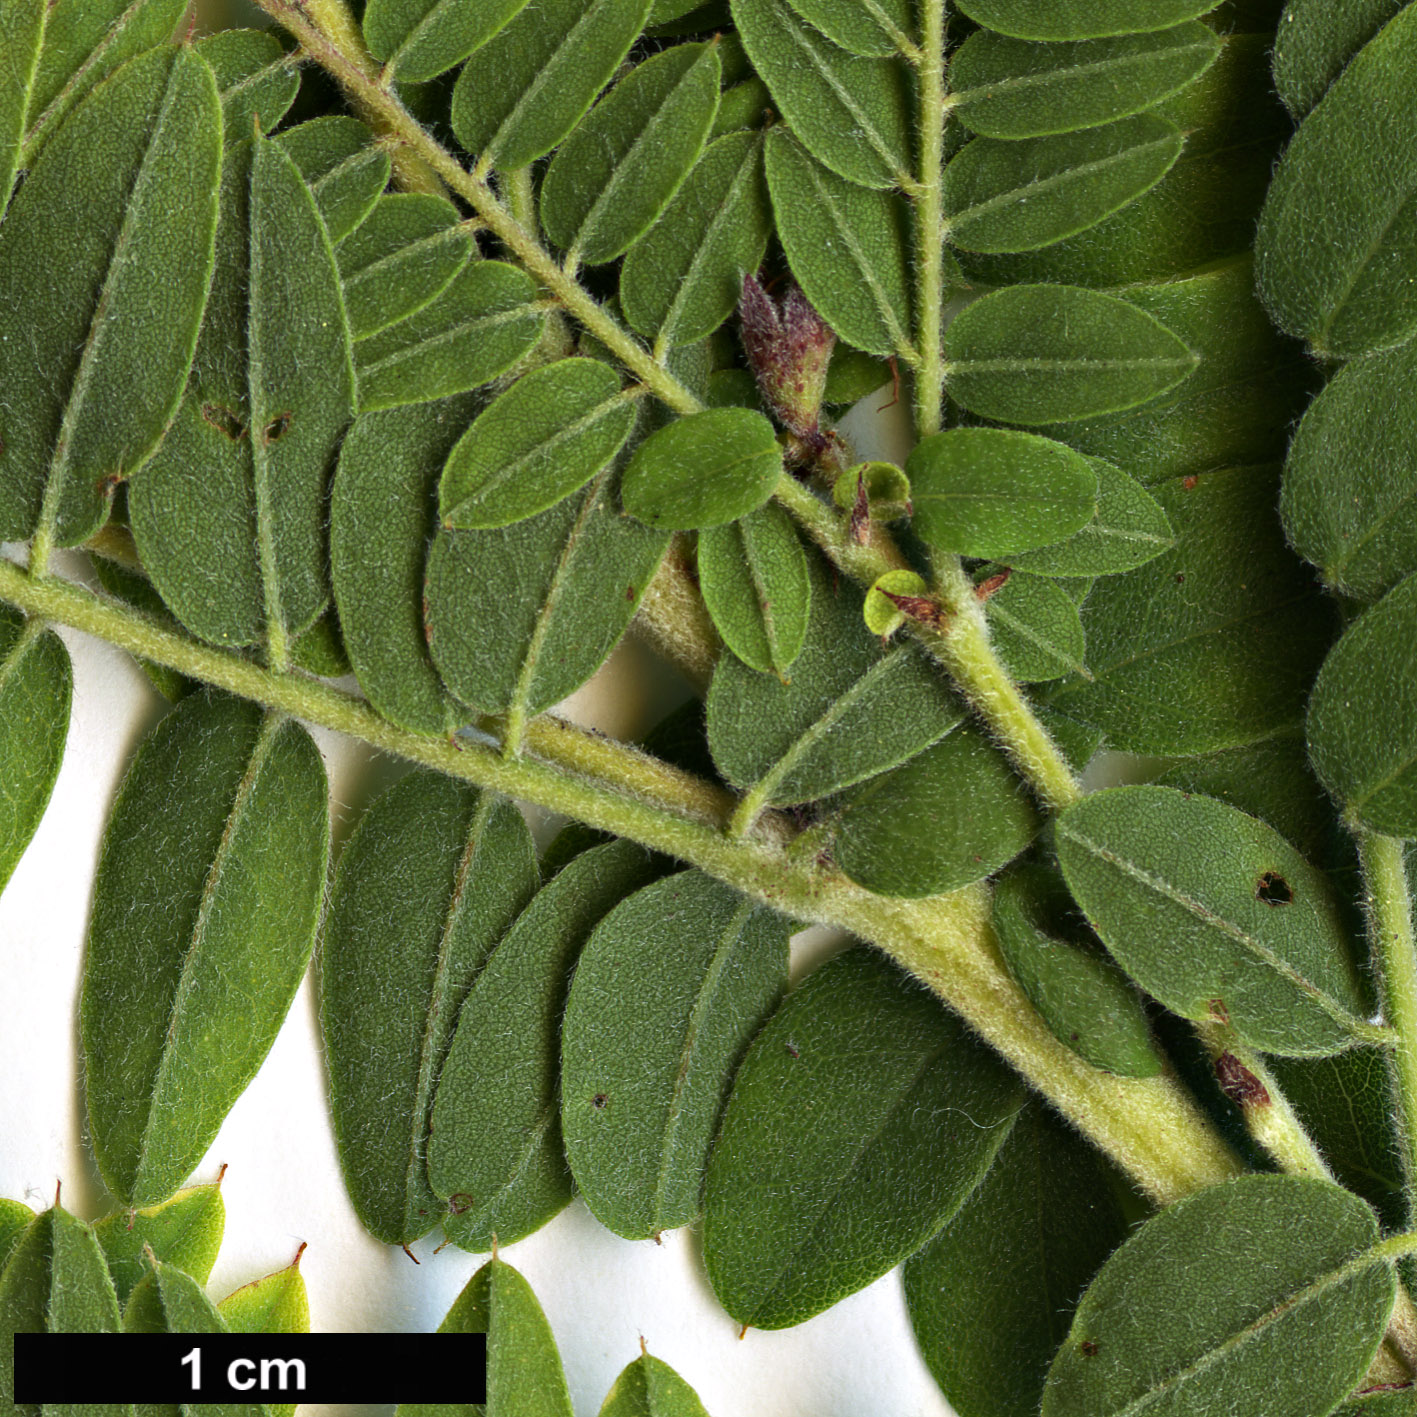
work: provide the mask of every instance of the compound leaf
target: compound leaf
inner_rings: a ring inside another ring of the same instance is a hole
[[[1077,600],[1063,587],[1046,577],[1015,571],[1004,585],[989,595],[986,606],[991,635],[996,651],[1012,678],[1021,683],[1042,683],[1076,673],[1089,678],[1085,663],[1085,635]]]

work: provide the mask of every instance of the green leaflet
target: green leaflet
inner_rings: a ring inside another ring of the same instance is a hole
[[[936,1237],[904,1265],[906,1306],[923,1356],[938,1384],[961,1417],[1036,1417],[1048,1368],[1066,1332],[1074,1304],[1105,1259],[1127,1235],[1126,1219],[1110,1191],[1106,1165],[1086,1142],[1038,1103],[1024,1109],[983,1181]],[[987,1339],[978,1329],[987,1314]]]
[[[1403,1192],[1401,1148],[1395,1128],[1387,1061],[1381,1048],[1356,1047],[1329,1058],[1268,1060],[1281,1088],[1340,1183],[1372,1205],[1385,1224],[1399,1230],[1406,1225],[1406,1203]]]
[[[728,647],[749,666],[764,673],[786,673],[803,647],[809,624],[811,581],[808,555],[787,512],[772,502],[728,526],[704,529],[698,538],[697,565],[700,587],[710,615]]]
[[[132,58],[179,36],[186,7],[181,0],[52,0],[45,22],[43,46],[39,55],[30,96],[25,162],[30,162],[68,114],[93,88]]]
[[[191,51],[163,47],[135,61],[89,97],[47,147],[10,206],[0,238],[0,386],[7,390],[0,418],[0,539],[28,539],[39,528],[65,546],[84,540],[106,520],[114,487],[141,467],[157,446],[177,406],[191,363],[210,278],[216,213],[216,174],[221,152],[221,112],[210,69]]]
[[[439,517],[446,530],[483,530],[505,527],[550,509],[591,481],[615,457],[636,425],[636,397],[622,391],[618,371],[598,360],[571,357],[529,372],[479,414],[450,454],[439,487]]]
[[[451,68],[493,37],[525,6],[528,0],[369,0],[361,25],[371,53],[385,63],[385,72],[404,81],[428,80]]]
[[[486,1417],[572,1417],[572,1409],[560,1358],[547,1319],[525,1277],[503,1261],[494,1257],[471,1277],[440,1326],[439,1333],[487,1333],[488,1364]]]
[[[1131,205],[1078,235],[1038,251],[996,256],[968,256],[965,263],[974,280],[994,286],[1036,280],[1107,288],[1176,277],[1215,261],[1248,252],[1275,160],[1293,125],[1273,92],[1268,65],[1269,33],[1226,35],[1219,59],[1198,79],[1153,110],[1187,135],[1186,150],[1164,179]]]
[[[334,609],[328,607],[318,619],[290,645],[291,664],[306,673],[325,678],[340,678],[352,672],[342,639],[341,627]]]
[[[967,724],[952,729],[943,739],[895,769],[848,789],[838,800],[832,855],[844,873],[858,884],[884,895],[915,898],[939,894],[984,879],[1023,851],[1039,829],[1040,819],[1024,787],[999,751],[983,732]]]
[[[225,1211],[219,1184],[205,1184],[179,1190],[170,1200],[134,1211],[119,1210],[94,1223],[93,1230],[104,1253],[120,1307],[150,1269],[143,1255],[149,1248],[156,1257],[193,1276],[200,1283],[206,1283],[215,1262],[224,1233]]]
[[[1278,92],[1291,112],[1300,118],[1309,112],[1354,56],[1405,6],[1406,0],[1298,0],[1291,0],[1278,26],[1273,58],[1274,80]]]
[[[950,64],[951,105],[967,129],[992,138],[1021,139],[1075,131],[1116,120],[1155,106],[1199,77],[1216,60],[1222,46],[1214,31],[1194,20],[1166,30],[1062,44],[1035,44],[983,29],[969,36],[955,54]]]
[[[291,1265],[237,1289],[220,1301],[217,1307],[231,1332],[251,1334],[309,1333],[309,1310],[307,1293],[297,1257]]]
[[[1297,724],[1290,730],[1259,742],[1208,755],[1183,758],[1156,780],[1159,784],[1220,799],[1275,828],[1306,857],[1321,860],[1331,853],[1334,819],[1331,801],[1318,783],[1309,764],[1301,726]]]
[[[599,1417],[709,1417],[694,1390],[666,1363],[645,1352],[620,1373],[600,1409]]]
[[[1076,421],[1141,405],[1182,383],[1196,367],[1197,356],[1159,321],[1121,299],[1079,287],[1033,285],[995,291],[972,303],[949,325],[944,342],[948,394],[960,404],[982,417],[1032,426]]]
[[[327,787],[320,754],[303,728],[251,704],[204,691],[189,695],[149,733],[128,771],[106,828],[91,916],[80,1009],[89,1123],[96,1160],[109,1190],[130,1206],[148,1205],[171,1197],[199,1159],[274,1041],[310,957],[322,902],[329,843]]]
[[[168,629],[175,629],[178,624],[147,577],[114,561],[95,555],[91,562],[96,579],[106,594],[140,610]],[[193,688],[193,681],[175,671],[146,660],[139,660],[140,666],[156,690],[172,704]]]
[[[762,793],[766,807],[811,802],[900,764],[935,742],[963,719],[963,708],[923,652],[912,644],[886,650],[862,623],[862,593],[844,580],[835,585],[818,558],[812,557],[811,609],[807,639],[786,683],[756,672],[734,657],[721,658],[708,694],[708,738],[717,767],[730,784]]]
[[[1159,182],[1181,154],[1184,139],[1175,126],[1154,114],[1140,114],[1103,126],[1055,136],[1006,141],[979,137],[965,146],[945,168],[944,201],[948,217],[948,240],[958,248],[981,252],[1012,252],[1033,250],[1073,236],[1120,210]]]
[[[460,700],[487,714],[515,710],[533,716],[561,701],[595,673],[625,632],[668,547],[668,534],[638,524],[618,512],[614,469],[602,474],[582,493],[514,526],[484,531],[438,531],[426,567],[427,631],[433,660],[446,685]]]
[[[625,471],[623,497],[626,512],[646,524],[673,530],[688,530],[726,525],[759,509],[770,499],[782,473],[782,453],[772,424],[760,413],[748,409],[722,408],[691,414],[656,430],[637,447]]]
[[[1042,1417],[1098,1417],[1137,1410],[1137,1405],[1206,1417],[1304,1417],[1329,1410],[1358,1383],[1377,1349],[1395,1293],[1396,1278],[1387,1263],[1360,1258],[1379,1238],[1376,1220],[1366,1204],[1329,1182],[1288,1176],[1251,1175],[1192,1195],[1152,1218],[1109,1259],[1087,1292],[1049,1374]]]
[[[4,213],[21,159],[29,103],[35,77],[47,7],[44,0],[6,0],[0,8],[0,214]]]
[[[42,818],[61,765],[68,731],[73,675],[68,653],[60,638],[37,621],[26,621],[19,613],[4,605],[0,610],[0,780],[5,786],[0,796],[0,891],[4,887]]]
[[[561,1109],[567,1159],[580,1192],[597,1218],[615,1233],[630,1239],[647,1238],[692,1222],[699,1214],[705,1166],[733,1074],[754,1035],[780,999],[787,982],[789,924],[723,884],[692,870],[656,882],[623,901],[596,927],[576,967],[562,1028]]]
[[[525,7],[465,64],[453,92],[451,122],[459,143],[477,157],[479,171],[495,166],[507,170],[519,168],[548,153],[572,131],[639,36],[649,11],[650,0],[541,0],[533,7]]]
[[[275,140],[292,159],[309,186],[333,244],[341,241],[369,215],[390,177],[391,159],[388,150],[375,145],[373,132],[357,120],[340,114],[313,119],[283,132]]]
[[[767,175],[780,235],[794,275],[814,307],[842,338],[862,350],[885,357],[913,357],[911,338],[910,252],[905,206],[899,198],[852,185],[818,162],[782,128],[772,128],[767,137]]]
[[[1376,599],[1417,568],[1417,453],[1414,449],[1413,399],[1417,396],[1417,352],[1406,346],[1353,363],[1340,370],[1309,408],[1294,439],[1284,474],[1280,510],[1291,545],[1318,568],[1329,588],[1369,602]]]
[[[359,342],[355,349],[359,408],[363,412],[440,399],[474,389],[507,372],[539,343],[545,326],[545,308],[536,302],[537,288],[528,275],[503,262],[473,260],[430,305],[383,331]]]
[[[1121,966],[1166,1007],[1188,1019],[1228,1021],[1241,1039],[1262,1050],[1290,1056],[1323,1055],[1350,1047],[1363,1027],[1364,1003],[1342,914],[1329,882],[1268,825],[1218,801],[1162,787],[1121,787],[1094,795],[1063,812],[1055,826],[1059,861],[1074,897]]]
[[[8,1263],[0,1273],[0,1398],[8,1417],[41,1417],[41,1413],[94,1417],[131,1417],[133,1409],[129,1405],[108,1404],[86,1407],[15,1405],[14,1335],[18,1333],[117,1333],[120,1329],[119,1308],[103,1255],[90,1227],[56,1205],[35,1217],[17,1238]]]
[[[1347,358],[1402,343],[1417,326],[1417,297],[1409,275],[1413,258],[1412,215],[1417,197],[1417,47],[1417,10],[1405,9],[1359,52],[1299,129],[1275,173],[1256,238],[1258,280],[1275,321],[1287,332],[1306,339],[1321,356]]]
[[[189,389],[163,446],[129,491],[129,518],[144,566],[173,613],[197,636],[222,645],[263,644],[278,662],[288,641],[308,629],[329,602],[325,493],[338,442],[353,414],[354,393],[349,338],[332,248],[314,201],[294,162],[277,143],[260,138],[229,153],[221,183],[223,207],[215,278]]]
[[[435,1095],[427,1168],[433,1190],[449,1203],[442,1229],[451,1242],[476,1253],[514,1242],[542,1226],[572,1198],[572,1184],[562,1142],[559,1089],[561,1029],[570,977],[583,945],[598,922],[623,899],[651,879],[658,869],[643,849],[624,840],[590,848],[568,862],[538,894],[499,943],[465,999]]]
[[[831,43],[804,22],[786,0],[731,0],[734,23],[756,71],[767,84],[775,104],[798,139],[812,156],[846,181],[879,190],[896,186],[913,172],[913,149],[910,128],[908,82],[904,68],[898,61],[854,56]]]
[[[1178,475],[1281,460],[1315,377],[1298,347],[1275,332],[1256,295],[1251,258],[1247,255],[1182,278],[1126,289],[1126,299],[1160,320],[1200,356],[1193,375],[1169,394],[1129,412],[1093,421],[1074,422],[1048,430],[1084,452],[1111,460],[1149,487]]]
[[[424,626],[423,599],[426,548],[436,523],[436,490],[446,458],[476,408],[476,399],[465,397],[359,416],[344,441],[333,485],[330,519],[331,574],[344,643],[362,690],[381,715],[412,731],[447,734],[467,719],[444,689],[429,655]]]
[[[1015,569],[1048,576],[1073,577],[1111,575],[1131,570],[1156,558],[1175,544],[1171,525],[1162,507],[1135,479],[1100,457],[1089,460],[1097,479],[1097,510],[1092,519],[1066,540],[1027,552],[1010,554],[1009,561]]]
[[[986,1172],[1011,1128],[1022,1097],[1016,1080],[930,994],[870,948],[858,946],[827,962],[792,993],[755,1040],[739,1070],[709,1165],[705,1197],[704,1252],[708,1276],[721,1303],[737,1321],[754,1327],[780,1328],[801,1322],[888,1271],[927,1240],[967,1197]]]
[[[1062,587],[1046,577],[1016,571],[986,602],[991,639],[1010,676],[1020,683],[1041,683],[1075,673],[1090,678],[1084,663],[1085,635],[1077,601]]]
[[[788,0],[792,7],[800,16],[838,45],[852,53],[869,56],[891,56],[913,44],[915,17],[909,0],[838,0]]]
[[[2,1274],[11,1252],[21,1236],[36,1216],[29,1207],[18,1201],[0,1197],[0,1274]]]
[[[755,132],[731,133],[708,146],[659,220],[628,251],[621,271],[620,300],[627,321],[638,333],[654,336],[667,347],[694,342],[712,333],[737,308],[743,277],[758,270],[772,223],[762,169],[762,137]]]
[[[721,94],[718,111],[710,132],[710,141],[743,129],[759,129],[763,124],[765,116],[771,109],[771,94],[761,80],[754,76],[726,90]]]
[[[1152,490],[1174,526],[1177,546],[1126,577],[1101,579],[1081,609],[1094,683],[1067,681],[1049,697],[1056,709],[1106,732],[1115,748],[1138,753],[1183,754],[1211,752],[1267,737],[1298,720],[1326,642],[1323,618],[1330,615],[1302,566],[1285,546],[1274,516],[1275,476],[1271,467],[1229,468],[1172,480]]]
[[[914,510],[911,527],[931,548],[976,557],[1003,557],[1059,541],[1087,525],[1098,512],[1098,476],[1089,460],[1062,444],[1031,434],[998,429],[957,428],[922,439],[905,464]]]
[[[1316,773],[1351,821],[1374,831],[1398,837],[1417,837],[1417,704],[1412,691],[1417,682],[1413,661],[1417,648],[1417,577],[1408,577],[1349,628],[1330,653],[1317,678],[1309,704],[1307,731],[1310,758]]]
[[[225,145],[230,147],[252,136],[254,129],[266,134],[279,123],[294,101],[300,86],[300,76],[294,60],[288,56],[273,33],[264,30],[224,30],[201,39],[194,48],[213,70],[222,106]]]
[[[636,67],[614,87],[567,139],[551,163],[541,189],[540,215],[545,232],[574,260],[597,266],[622,254],[651,227],[683,183],[701,153],[717,110],[721,69],[716,43],[673,46]]]
[[[959,9],[983,26],[1003,34],[1031,40],[1067,41],[1159,30],[1199,16],[1214,8],[1216,0],[1047,0],[1046,5],[1038,0],[964,0]]]
[[[448,285],[466,263],[475,246],[471,233],[460,223],[457,209],[446,199],[414,193],[381,196],[366,220],[338,246],[337,262],[352,338],[361,340],[427,306]]]
[[[331,896],[321,960],[321,1016],[331,1088],[331,1108],[344,1176],[355,1210],[370,1233],[390,1244],[408,1244],[436,1226],[446,1209],[424,1174],[430,1107],[463,1000],[494,945],[532,896],[539,882],[535,854],[525,822],[509,803],[418,769],[380,796],[365,814],[341,857]]]
[[[1036,862],[1014,866],[999,881],[993,899],[993,924],[999,947],[1011,974],[1059,1041],[1097,1067],[1127,1077],[1151,1077],[1161,1072],[1164,1060],[1153,1039],[1140,996],[1113,962],[1097,948],[1095,940],[1078,928],[1070,897],[1055,872]]]

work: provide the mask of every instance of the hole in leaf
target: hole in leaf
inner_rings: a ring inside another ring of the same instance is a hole
[[[455,1193],[449,1197],[449,1207],[453,1216],[461,1215],[473,1205],[473,1197],[467,1193]]]
[[[236,413],[223,405],[209,403],[203,405],[201,409],[202,418],[231,440],[238,441],[246,435],[246,427]]]
[[[280,414],[266,425],[262,433],[263,444],[268,446],[278,441],[289,430],[292,414],[287,411]]]
[[[1259,878],[1256,889],[1256,899],[1272,907],[1287,905],[1293,901],[1293,891],[1288,882],[1276,872],[1266,872]]]
[[[1083,1356],[1088,1357],[1096,1357],[1100,1351],[1100,1347],[1098,1343],[1092,1340],[1084,1340],[1080,1345],[1080,1350]]]
[[[608,1095],[603,1093],[598,1093],[592,1099],[592,1105],[599,1110],[603,1110],[608,1104]]]

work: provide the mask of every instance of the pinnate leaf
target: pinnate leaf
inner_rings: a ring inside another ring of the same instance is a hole
[[[1408,577],[1349,628],[1330,653],[1319,674],[1309,704],[1307,731],[1310,756],[1315,772],[1351,820],[1379,833],[1407,838],[1417,837],[1417,669],[1417,577]]]
[[[729,648],[751,667],[765,673],[784,674],[794,662],[806,638],[810,612],[811,582],[808,558],[788,513],[771,503],[728,526],[704,529],[698,538],[697,569],[705,605]]]
[[[473,260],[426,308],[358,343],[355,349],[359,410],[364,412],[441,399],[470,391],[507,372],[538,344],[545,326],[545,310],[536,303],[537,287],[527,274],[503,262]]]
[[[1362,1256],[1378,1239],[1377,1221],[1365,1203],[1328,1181],[1289,1176],[1252,1175],[1193,1194],[1152,1218],[1109,1259],[1086,1294],[1050,1372],[1042,1408],[1043,1417],[1102,1417],[1134,1410],[1137,1403],[1203,1417],[1302,1417],[1329,1410],[1358,1383],[1377,1349],[1394,1299],[1396,1280],[1390,1265],[1378,1260],[1363,1264]]]
[[[959,10],[986,28],[1027,40],[1067,41],[1159,30],[1192,19],[1214,8],[1214,0],[1049,0],[1046,4],[1036,0],[964,0]]]
[[[385,63],[386,71],[406,81],[426,81],[455,66],[492,37],[524,7],[528,0],[369,0],[361,25],[372,55]]]
[[[1137,982],[1174,1012],[1194,1020],[1227,1020],[1240,1038],[1261,1049],[1283,1055],[1323,1055],[1351,1046],[1363,1027],[1364,1004],[1338,902],[1326,878],[1268,825],[1224,803],[1162,787],[1121,787],[1094,795],[1066,810],[1056,821],[1057,851],[1069,888],[1114,957]]]
[[[784,130],[775,127],[767,136],[767,177],[780,234],[793,274],[818,312],[841,337],[859,349],[885,357],[911,353],[910,264],[906,214],[899,198],[853,185],[822,165]]]
[[[982,417],[1032,426],[1075,421],[1138,406],[1179,385],[1195,368],[1197,356],[1159,321],[1119,298],[1080,287],[1025,285],[993,292],[970,304],[950,325],[945,338],[947,385],[951,398]]]
[[[527,374],[480,414],[451,452],[439,488],[439,513],[444,528],[466,530],[505,527],[547,510],[584,486],[611,461],[630,435],[637,415],[634,399],[624,394],[616,371],[598,359],[564,359]]]
[[[429,557],[426,583],[427,631],[433,660],[446,685],[462,701],[485,713],[502,713],[514,707],[532,716],[558,703],[595,673],[625,632],[667,548],[669,535],[620,514],[613,468],[602,474],[584,491],[531,518],[501,529],[437,532]]]
[[[1018,1113],[1021,1097],[1017,1081],[929,993],[868,947],[856,947],[826,963],[792,993],[754,1041],[738,1072],[710,1162],[705,1197],[704,1244],[707,1272],[721,1303],[737,1321],[759,1328],[783,1328],[802,1321],[882,1275],[921,1245],[959,1207],[987,1171]]]
[[[201,1156],[273,1043],[309,961],[322,902],[329,843],[327,786],[320,754],[303,727],[246,703],[204,691],[187,697],[147,736],[129,770],[107,825],[91,917],[80,1008],[90,1132],[98,1166],[111,1192],[131,1206],[151,1205],[173,1195]]]
[[[923,1357],[950,1402],[963,1417],[1036,1417],[1048,1368],[1066,1331],[1073,1306],[1102,1263],[1126,1235],[1126,1220],[1109,1190],[1105,1166],[1085,1140],[1036,1103],[1021,1114],[983,1181],[933,1240],[905,1263],[905,1300]],[[987,1341],[960,1342],[956,1335],[975,1332],[982,1314],[989,1314]]]
[[[221,111],[211,70],[192,51],[165,47],[141,56],[89,95],[34,164],[0,231],[0,383],[7,391],[0,417],[0,537],[27,540],[46,517],[60,545],[82,541],[106,521],[113,489],[150,458],[175,410],[191,365],[212,268],[217,172],[221,151]]]
[[[638,333],[656,336],[668,346],[691,343],[712,333],[736,309],[744,277],[759,268],[772,222],[762,167],[762,139],[757,133],[730,133],[707,148],[660,219],[629,250],[621,271],[620,301],[627,320]]]
[[[655,875],[655,863],[641,848],[624,840],[592,847],[570,860],[534,898],[495,949],[464,1001],[435,1096],[428,1159],[429,1178],[435,1192],[449,1203],[442,1229],[453,1243],[475,1252],[514,1242],[540,1227],[570,1200],[573,1188],[562,1139],[559,1085],[562,1023],[570,977],[585,942],[602,917]]]
[[[1098,510],[1098,476],[1089,460],[1063,444],[1031,434],[1000,429],[956,428],[923,439],[905,462],[914,508],[912,529],[935,549],[976,557],[1004,557],[1061,540],[1091,522]]]
[[[579,1190],[598,1219],[618,1235],[640,1240],[691,1222],[699,1213],[704,1168],[734,1071],[746,1048],[787,985],[788,923],[700,872],[684,872],[646,887],[615,907],[595,929],[576,967],[563,1023],[561,1077],[562,1121],[567,1157]]]
[[[6,786],[0,797],[0,891],[4,887],[42,818],[62,761],[68,729],[72,691],[72,669],[67,650],[57,635],[37,622],[28,621],[7,606],[0,606],[0,779]]]
[[[991,636],[997,653],[1011,676],[1020,683],[1042,683],[1072,674],[1090,677],[1085,665],[1085,634],[1077,600],[1067,589],[1046,577],[1015,571],[1007,581],[987,598],[986,606]],[[998,570],[987,566],[980,569],[985,581]]]
[[[981,252],[1013,252],[1033,250],[1073,236],[1110,216],[1154,186],[1175,163],[1183,147],[1183,136],[1171,123],[1153,114],[1140,114],[1104,126],[1062,135],[1006,141],[982,137],[968,144],[945,168],[944,200],[949,216],[948,240],[962,249]]]
[[[1119,119],[1155,106],[1196,79],[1216,60],[1222,46],[1214,31],[1199,22],[1189,21],[1168,29],[1132,35],[1040,45],[983,29],[969,36],[950,61],[951,103],[966,128],[981,135],[1004,139],[1021,139],[1075,131]]]
[[[733,20],[753,66],[768,86],[776,106],[805,148],[821,163],[847,181],[871,188],[891,188],[912,172],[912,148],[908,119],[907,81],[903,66],[895,60],[859,57],[836,46],[807,24],[787,0],[732,0]]]
[[[484,167],[519,168],[548,153],[570,133],[627,54],[646,21],[651,0],[538,0],[537,5],[524,7],[469,59],[460,75],[452,97],[452,126],[459,141]]]
[[[768,501],[782,473],[782,456],[773,427],[762,414],[746,409],[721,408],[690,415],[657,430],[637,448],[625,471],[623,495],[626,512],[649,525],[675,530],[722,526],[748,515]]]
[[[1301,126],[1274,175],[1257,234],[1257,273],[1263,295],[1277,323],[1286,331],[1307,340],[1317,353],[1343,359],[1402,343],[1417,329],[1417,295],[1409,275],[1414,255],[1412,215],[1417,208],[1417,11],[1408,7],[1360,51]]]
[[[587,264],[602,264],[624,253],[655,221],[682,184],[701,153],[717,108],[721,67],[715,43],[674,46],[636,67],[605,97],[568,138],[551,163],[541,189],[541,222],[552,241]]]
[[[432,1230],[447,1207],[429,1185],[426,1167],[429,1116],[460,1006],[491,951],[539,884],[535,854],[525,822],[509,803],[418,769],[375,800],[345,848],[335,877],[321,955],[321,1017],[331,1088],[331,1109],[344,1177],[356,1212],[370,1233],[390,1244],[407,1244]]]

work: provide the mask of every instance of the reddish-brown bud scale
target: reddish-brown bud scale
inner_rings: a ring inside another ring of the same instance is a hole
[[[761,393],[772,412],[787,429],[816,449],[821,441],[820,418],[828,368],[836,339],[835,332],[824,322],[798,287],[790,286],[780,308],[754,275],[744,279],[740,311],[744,348]]]

